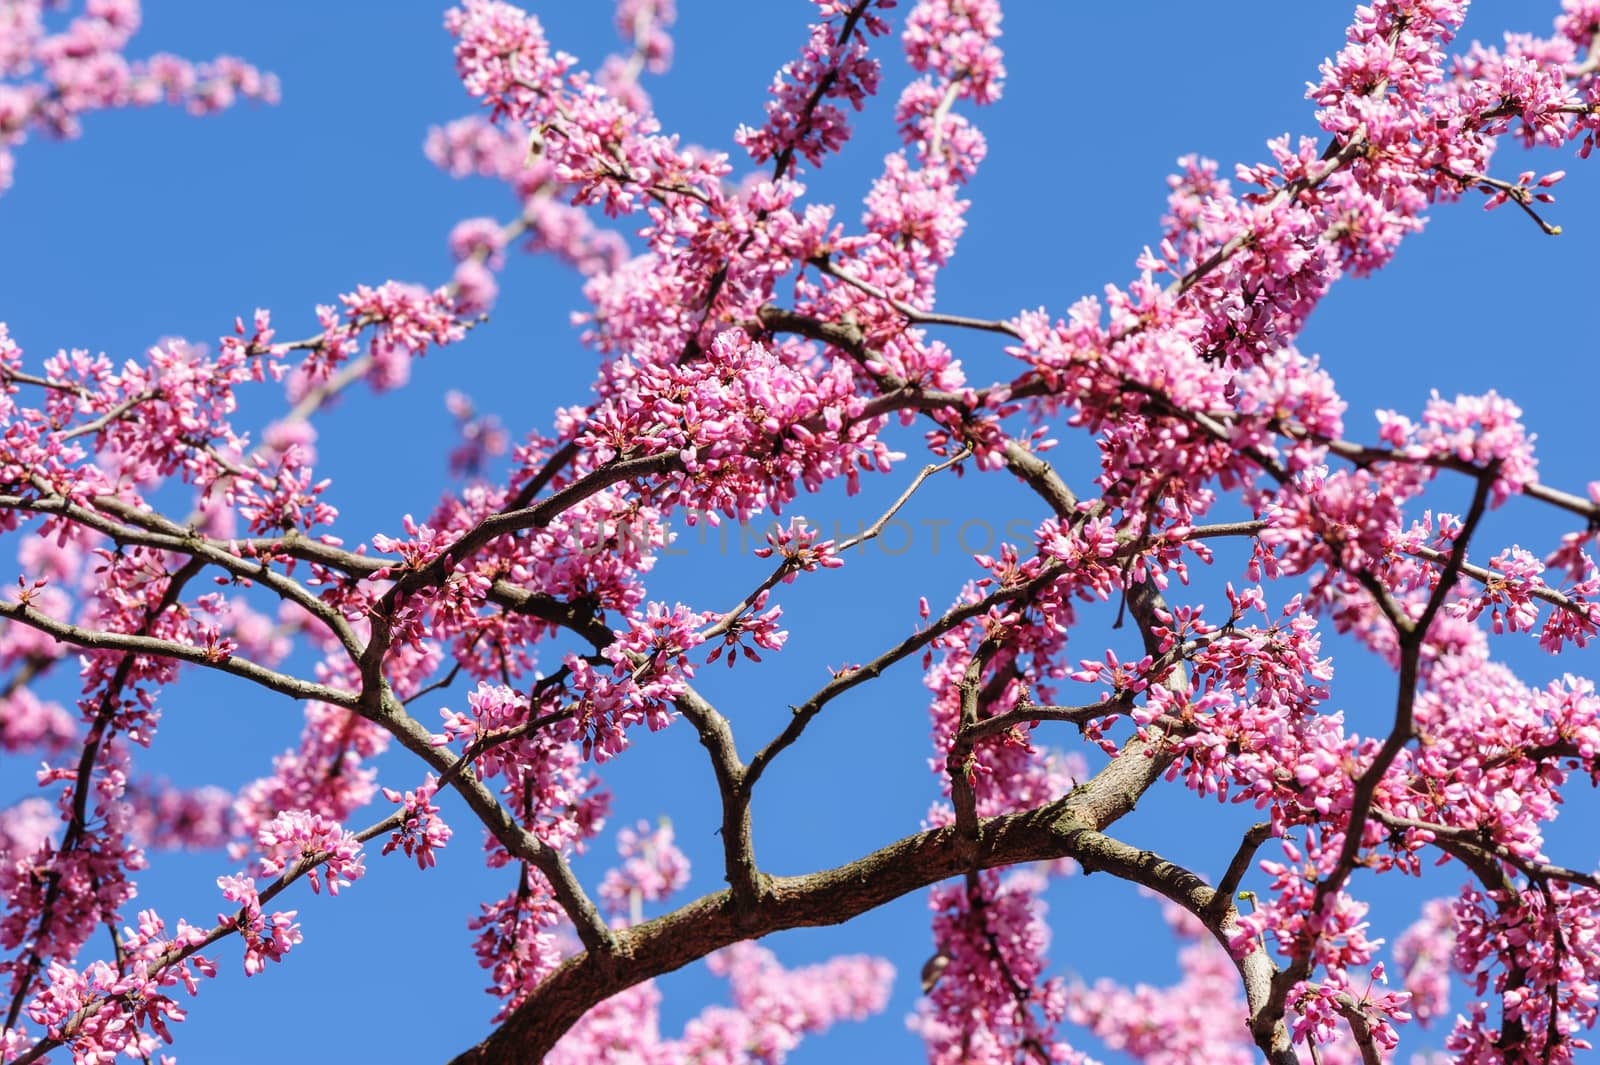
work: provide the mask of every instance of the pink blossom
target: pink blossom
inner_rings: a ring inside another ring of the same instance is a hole
[[[387,854],[398,848],[403,849],[406,855],[416,859],[419,869],[426,869],[436,865],[436,851],[443,848],[454,833],[439,816],[439,808],[430,801],[438,788],[437,780],[429,773],[427,780],[416,789],[402,793],[385,787],[382,792],[387,800],[403,804],[405,816],[400,828],[396,829],[383,847],[382,853]]]
[[[641,919],[643,903],[661,901],[686,886],[689,880],[689,861],[674,844],[672,825],[664,820],[652,830],[647,822],[640,821],[635,827],[619,829],[617,846],[622,865],[607,872],[598,892],[599,898],[614,915],[627,915],[634,924]]]
[[[360,844],[351,833],[341,830],[338,825],[319,815],[287,810],[257,830],[257,842],[263,851],[259,866],[261,876],[277,876],[293,863],[306,865],[305,871],[315,893],[325,878],[330,895],[337,895],[340,887],[347,886],[364,875],[364,859]]]

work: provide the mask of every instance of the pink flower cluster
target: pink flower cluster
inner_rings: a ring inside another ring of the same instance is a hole
[[[1064,1019],[1069,1004],[1065,982],[1058,977],[1042,980],[1049,934],[1038,897],[1044,886],[1043,878],[1022,871],[1004,879],[987,872],[968,879],[965,885],[953,883],[934,888],[931,894],[938,972],[911,1026],[923,1037],[932,1065],[996,1065],[1014,1061],[1031,1047],[1051,1061],[1086,1063],[1084,1059],[1052,1034],[1055,1025]]]
[[[321,815],[292,810],[284,812],[262,827],[256,835],[262,854],[259,863],[259,876],[273,877],[296,865],[302,865],[314,892],[320,892],[324,879],[330,895],[337,895],[341,887],[346,887],[364,875],[364,858],[359,841],[350,833]]]
[[[909,14],[903,40],[909,62],[916,71],[931,73],[942,82],[956,86],[958,95],[980,104],[992,103],[999,98],[1005,75],[1002,52],[995,43],[1000,35],[1001,8],[997,0],[945,0],[945,2],[916,4]]]
[[[1425,410],[1420,428],[1394,412],[1380,412],[1381,438],[1407,457],[1425,461],[1454,459],[1477,468],[1494,467],[1496,474],[1491,505],[1498,505],[1536,479],[1537,464],[1533,456],[1533,439],[1520,423],[1521,409],[1492,392],[1480,397],[1459,396],[1452,404],[1434,393]]]
[[[652,501],[661,509],[681,508],[702,513],[720,512],[738,521],[770,508],[776,513],[796,496],[799,485],[813,491],[841,475],[853,493],[862,470],[887,472],[898,455],[875,436],[882,420],[863,417],[852,373],[839,361],[826,369],[803,362],[792,351],[770,349],[752,341],[742,330],[719,333],[701,359],[688,366],[662,366],[618,360],[612,370],[615,392],[585,419],[579,442],[601,462],[624,456],[675,453],[687,476],[679,489],[664,492]]]
[[[217,973],[212,962],[191,950],[205,941],[205,933],[181,921],[172,937],[166,936],[165,923],[151,910],[140,911],[137,928],[124,929],[119,945],[123,961],[117,967],[98,960],[80,973],[58,963],[51,964],[48,988],[29,1004],[28,1017],[48,1032],[59,1033],[68,1021],[78,1021],[73,1047],[75,1062],[110,1062],[120,1055],[149,1060],[162,1044],[174,1041],[168,1024],[184,1021],[186,1014],[169,992],[180,985],[189,996],[197,994],[197,976],[212,977]],[[190,951],[180,961],[172,961],[173,952]]]
[[[399,848],[409,857],[414,857],[420,869],[430,868],[436,864],[436,852],[444,847],[453,834],[448,825],[438,816],[440,808],[431,802],[440,785],[431,773],[419,788],[402,793],[385,787],[382,794],[391,802],[402,803],[405,818],[385,844],[381,853],[387,854]]]
[[[53,30],[51,9],[69,5],[41,0],[13,0],[0,13],[0,110],[0,194],[11,185],[14,171],[13,150],[36,132],[66,139],[80,135],[83,117],[97,111],[165,103],[184,107],[200,115],[225,109],[241,98],[277,102],[278,79],[230,56],[198,64],[164,53],[136,62],[123,53],[141,22],[141,0],[86,0],[65,25]]]
[[[845,563],[837,554],[838,546],[833,540],[819,541],[820,530],[811,528],[801,519],[793,519],[788,525],[768,533],[766,538],[769,546],[755,549],[752,554],[765,559],[778,553],[785,571],[781,579],[785,583],[792,583],[797,572],[810,572],[820,568],[839,568]]]
[[[1401,968],[1404,987],[1410,995],[1409,1010],[1421,1025],[1427,1025],[1446,1016],[1450,999],[1451,966],[1455,945],[1455,935],[1449,900],[1439,899],[1426,903],[1421,916],[1396,940],[1393,953]]]
[[[598,898],[614,916],[628,916],[633,923],[639,922],[644,902],[660,902],[688,885],[690,869],[688,859],[676,846],[671,823],[664,821],[653,829],[642,820],[633,828],[623,827],[617,833],[617,849],[622,861],[621,866],[608,871],[598,890]]]
[[[777,177],[782,177],[797,153],[814,166],[820,166],[827,155],[838,151],[850,135],[846,111],[828,100],[846,99],[856,111],[861,110],[867,97],[876,93],[881,70],[877,61],[868,57],[868,38],[888,33],[888,26],[873,10],[892,7],[895,0],[813,0],[828,18],[812,26],[810,38],[798,59],[779,70],[768,93],[774,98],[766,104],[767,119],[761,128],[741,127],[735,138],[758,164],[777,158]]]
[[[506,687],[480,682],[476,690],[468,694],[469,713],[442,710],[445,743],[466,739],[468,749],[479,748],[478,769],[487,778],[501,778],[504,794],[524,797],[529,827],[549,845],[562,849],[580,846],[603,826],[609,799],[579,759],[577,746],[553,735],[553,729],[523,729],[529,718],[528,698]]]
[[[260,896],[253,881],[244,875],[219,876],[217,883],[225,899],[238,905],[239,909],[235,915],[218,914],[219,923],[232,924],[245,943],[244,970],[247,976],[254,976],[263,971],[267,961],[280,961],[292,948],[303,940],[298,924],[293,921],[297,911],[262,912]]]

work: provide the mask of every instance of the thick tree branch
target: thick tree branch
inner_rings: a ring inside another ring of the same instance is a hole
[[[1105,871],[1152,888],[1195,914],[1206,911],[1214,894],[1200,877],[1159,857],[1103,835],[1096,811],[1103,809],[1087,785],[1044,808],[981,821],[976,847],[966,843],[953,825],[907,837],[847,865],[801,877],[770,877],[753,919],[739,911],[727,890],[706,896],[667,915],[617,933],[617,952],[631,961],[625,970],[612,969],[587,952],[565,961],[486,1040],[455,1058],[456,1065],[538,1061],[590,1007],[633,984],[669,972],[734,942],[784,929],[839,924],[917,889],[968,871],[1071,857],[1087,870]],[[1259,950],[1238,961],[1251,1008],[1271,984],[1270,960]],[[1226,938],[1236,915],[1209,923],[1215,934]],[[1297,1065],[1292,1054],[1268,1059],[1275,1065]]]

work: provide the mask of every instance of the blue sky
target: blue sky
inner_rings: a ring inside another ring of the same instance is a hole
[[[133,356],[164,335],[211,342],[257,306],[271,308],[281,336],[314,332],[313,308],[362,283],[447,279],[446,233],[459,218],[514,210],[500,186],[441,175],[420,152],[427,129],[473,109],[456,79],[439,7],[417,2],[227,4],[150,0],[133,53],[239,54],[282,77],[283,103],[198,121],[170,111],[91,116],[81,142],[28,144],[18,153],[17,184],[0,202],[0,315],[33,362],[63,346]],[[1316,132],[1303,86],[1342,41],[1345,4],[1149,2],[1135,5],[1012,3],[1006,17],[1006,98],[973,116],[990,140],[959,253],[940,281],[941,309],[995,318],[1042,305],[1058,312],[1110,281],[1125,283],[1141,246],[1157,239],[1167,174],[1180,154],[1254,163],[1270,136]],[[1600,176],[1566,152],[1544,154],[1532,167],[1571,170],[1551,213],[1568,234],[1548,239],[1512,208],[1487,215],[1471,201],[1434,210],[1432,225],[1374,279],[1341,282],[1313,318],[1300,347],[1321,354],[1349,402],[1348,433],[1370,440],[1375,406],[1416,413],[1429,394],[1497,390],[1519,401],[1538,436],[1542,480],[1573,490],[1599,475],[1588,406],[1598,383],[1592,308]],[[457,838],[430,873],[372,854],[367,878],[337,899],[297,895],[306,944],[246,988],[233,947],[179,1031],[179,1060],[245,1065],[279,1060],[285,1051],[370,1062],[436,1062],[480,1037],[493,1010],[463,927],[479,901],[504,892],[503,878],[483,872],[472,825],[456,816]],[[353,395],[322,423],[321,466],[351,539],[398,532],[403,513],[424,514],[448,485],[444,457],[453,439],[443,391],[458,387],[518,435],[585,396],[595,363],[566,319],[582,303],[577,278],[552,263],[513,257],[492,322],[460,346],[427,356],[403,393]],[[824,665],[867,658],[913,626],[918,595],[946,603],[974,569],[950,540],[963,521],[1037,520],[1027,496],[997,477],[933,483],[904,514],[914,538],[904,554],[879,551],[783,592],[791,646],[759,667],[706,671],[705,691],[733,720],[746,755],[825,677]],[[913,668],[836,702],[768,777],[756,804],[758,854],[774,873],[796,873],[845,860],[915,829],[938,790],[928,760],[925,695]],[[733,152],[732,130],[759,121],[771,73],[798,51],[814,8],[800,0],[681,2],[674,71],[649,85],[664,125],[696,143]],[[149,769],[188,786],[256,777],[299,730],[297,708],[216,677],[192,676],[170,694]],[[902,973],[886,1015],[806,1043],[791,1061],[915,1060],[919,1049],[903,1027],[930,943],[920,894],[840,928],[781,934],[769,942],[789,964],[854,950],[886,954]],[[1060,971],[1160,982],[1175,973],[1172,948],[1151,904],[1117,881],[1101,876],[1067,881],[1050,895]],[[616,797],[613,826],[669,814],[698,870],[692,891],[719,887],[711,775],[691,731],[676,728],[646,739],[604,773]],[[1150,799],[1116,831],[1202,870],[1219,871],[1251,811],[1204,805],[1181,793]],[[894,137],[890,110],[906,75],[892,42],[880,42],[886,83],[842,157],[806,177],[813,199],[838,202],[847,223]],[[728,606],[766,573],[763,562],[688,533],[689,556],[662,560],[652,595],[705,608]],[[156,855],[138,904],[203,924],[221,908],[213,878],[233,868],[218,854]],[[1329,640],[1340,670],[1332,698],[1364,732],[1382,730],[1393,694],[1380,666]],[[595,63],[614,46],[608,3],[533,4],[557,45]],[[868,520],[902,489],[918,459],[849,500],[831,490],[794,508],[827,526]],[[1478,0],[1464,36],[1496,41],[1503,29],[1545,31],[1557,3]],[[1483,540],[1547,550],[1565,525],[1516,501],[1489,521]],[[1420,898],[1449,892],[1460,878],[1448,870],[1422,884],[1356,884],[1393,908],[1374,920],[1390,936],[1413,918]],[[663,980],[669,1032],[722,989],[696,969]],[[1012,372],[997,343],[961,334],[946,336],[979,383]],[[1529,679],[1595,668],[1592,654],[1549,663],[1521,640],[1502,646]],[[1093,445],[1065,434],[1055,461],[1079,484],[1088,480]],[[1593,846],[1574,830],[1554,834],[1568,864],[1592,865]],[[27,793],[28,767],[0,762],[0,802]],[[385,784],[412,786],[420,773],[403,758],[385,760]],[[611,855],[609,832],[579,869],[593,886]],[[1441,486],[1437,506],[1464,508],[1465,484]],[[1221,551],[1215,582],[1239,575],[1240,561]],[[1107,637],[1091,630],[1077,650],[1097,657]],[[241,420],[259,428],[279,411],[264,406]],[[1495,172],[1524,169],[1509,146]],[[929,522],[950,521],[936,553]],[[921,429],[899,438],[914,456]],[[459,688],[438,702],[463,708]]]

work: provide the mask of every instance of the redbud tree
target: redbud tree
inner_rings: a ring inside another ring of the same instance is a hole
[[[1495,47],[1459,39],[1467,0],[1380,0],[1359,8],[1310,81],[1304,126],[1235,165],[1181,158],[1150,239],[1095,294],[991,315],[940,289],[988,149],[980,118],[1006,87],[999,0],[814,0],[813,23],[723,152],[687,143],[656,119],[648,89],[672,65],[673,0],[618,0],[618,53],[586,66],[511,3],[467,0],[443,14],[471,114],[432,131],[426,154],[447,173],[499,181],[507,214],[463,219],[447,236],[454,273],[428,282],[358,279],[317,306],[220,312],[214,342],[165,339],[144,351],[25,353],[0,326],[0,522],[11,589],[1,602],[0,1062],[165,1060],[197,991],[223,968],[292,982],[305,906],[359,907],[364,877],[433,877],[465,847],[496,887],[448,915],[497,1003],[459,1024],[460,1062],[782,1062],[804,1036],[885,1010],[896,966],[863,953],[792,967],[756,940],[788,929],[844,923],[913,893],[927,901],[932,949],[892,960],[921,992],[909,1023],[933,1063],[1088,1062],[1102,1048],[1146,1063],[1403,1061],[1565,1062],[1587,1049],[1600,998],[1600,882],[1593,853],[1554,853],[1550,822],[1600,780],[1600,695],[1573,670],[1535,683],[1504,663],[1573,653],[1600,627],[1600,484],[1546,484],[1519,407],[1502,394],[1394,396],[1395,407],[1350,419],[1333,374],[1296,342],[1334,282],[1379,271],[1434,213],[1467,198],[1526,218],[1525,240],[1559,234],[1551,190],[1600,132],[1600,0],[1562,0],[1547,35],[1509,34]],[[508,259],[532,253],[565,264],[583,301],[572,322],[595,358],[591,389],[481,412],[457,393],[450,479],[394,503],[390,525],[355,529],[340,517],[340,482],[318,473],[318,438],[351,390],[398,391],[416,361],[491,334]],[[278,97],[277,79],[237,59],[132,58],[138,0],[0,2],[0,187],[24,180],[35,140],[76,136],[90,112],[158,103],[207,112]],[[828,721],[847,714],[870,745],[886,682],[909,674],[925,684],[925,749],[881,753],[930,765],[919,817],[841,865],[790,871],[762,817],[784,771],[831,788]],[[155,776],[163,713],[181,713],[199,683],[299,707],[300,739],[227,789],[176,787]],[[889,632],[861,621],[879,541],[930,492],[998,482],[1022,502],[995,541],[927,574]],[[1131,915],[1158,895],[1178,948],[1178,976],[1160,986],[1088,980],[1052,963],[1046,893],[1069,901],[1085,873],[1120,882]],[[686,733],[697,755],[655,804],[699,803],[716,827],[714,869],[691,866],[671,823],[618,821],[608,780]],[[786,600],[829,587],[853,657],[784,674]],[[733,528],[758,542],[685,597],[652,593],[654,570],[687,541]],[[211,910],[180,914],[138,888],[153,854],[200,847],[213,861]],[[872,117],[899,141],[850,201],[808,192]],[[1127,815],[1162,792],[1213,799],[1184,806],[1199,864],[1162,854]],[[728,1000],[665,1032],[656,978],[694,964],[726,983]],[[1355,726],[1333,697],[1335,642],[1342,668],[1369,673],[1384,703]],[[1529,547],[1495,537],[1499,510],[1552,515],[1562,531]],[[1389,885],[1426,874],[1447,895],[1380,920]],[[860,492],[873,515],[842,533],[800,511]],[[1519,173],[1495,163],[1501,147],[1542,161]],[[910,78],[889,85],[884,60],[896,51]]]

